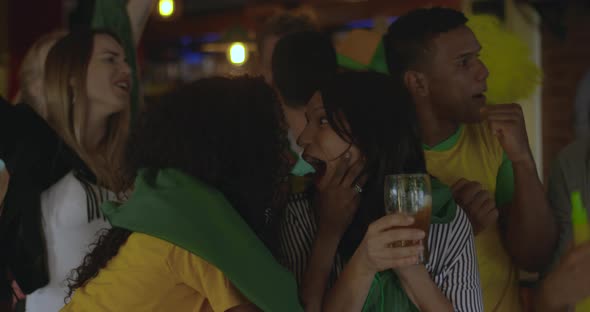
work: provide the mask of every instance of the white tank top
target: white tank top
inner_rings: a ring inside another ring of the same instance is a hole
[[[102,229],[110,228],[110,224],[100,216],[89,223],[87,197],[84,185],[71,172],[41,194],[42,223],[46,242],[48,256],[49,284],[27,296],[26,303],[26,311],[37,312],[43,311],[52,312],[58,311],[65,305],[64,300],[67,295],[67,279],[70,275],[71,271],[80,265],[85,255],[91,250],[89,245],[95,242]],[[99,201],[115,198],[112,193],[95,186],[90,186]]]

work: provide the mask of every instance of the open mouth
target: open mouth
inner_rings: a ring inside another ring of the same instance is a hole
[[[484,93],[479,93],[477,94],[476,94],[472,96],[474,100],[479,101],[485,102],[486,101],[486,97]]]
[[[483,88],[479,90],[476,91],[480,91],[472,95],[473,98],[477,100],[484,100],[485,102],[486,97],[485,93],[487,92],[487,87],[483,87],[485,88]]]
[[[124,80],[115,83],[115,87],[122,91],[126,93],[129,93],[130,89],[130,83],[128,80]]]
[[[309,155],[304,153],[302,156],[303,159],[312,166],[315,170],[315,177],[316,183],[325,175],[326,171],[326,162]]]

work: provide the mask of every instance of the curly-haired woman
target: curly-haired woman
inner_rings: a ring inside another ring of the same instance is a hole
[[[276,227],[274,221],[279,219],[280,205],[285,199],[281,186],[288,172],[286,132],[279,106],[272,90],[261,78],[239,78],[211,78],[198,81],[164,97],[141,114],[130,138],[126,167],[131,176],[138,172],[133,193],[122,206],[106,205],[102,209],[114,227],[100,238],[95,248],[76,271],[70,285],[73,295],[63,311],[247,311],[300,311],[295,282],[291,275],[276,262],[269,250],[276,250]]]

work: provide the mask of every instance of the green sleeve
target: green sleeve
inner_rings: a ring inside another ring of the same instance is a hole
[[[132,71],[131,109],[132,116],[135,116],[139,101],[139,83],[136,59],[136,53],[131,24],[127,11],[126,5],[126,1],[120,0],[100,0],[95,2],[92,24],[92,29],[106,29],[116,34],[120,39],[126,54],[127,61]]]
[[[497,206],[503,206],[511,202],[513,198],[514,192],[514,177],[512,164],[505,153],[503,153],[502,162],[498,171],[496,183],[496,202]]]

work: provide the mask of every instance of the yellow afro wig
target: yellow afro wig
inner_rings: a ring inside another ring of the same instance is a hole
[[[497,17],[490,15],[470,15],[467,25],[472,29],[482,46],[481,59],[488,68],[490,73],[488,80],[488,91],[486,95],[490,104],[511,103],[529,97],[541,82],[542,73],[540,68],[532,61],[529,48],[519,37],[506,29]]]

